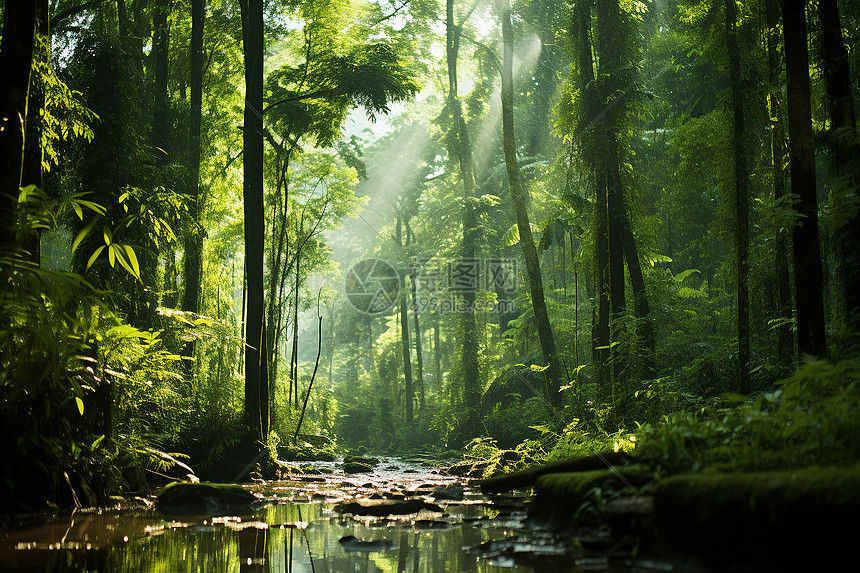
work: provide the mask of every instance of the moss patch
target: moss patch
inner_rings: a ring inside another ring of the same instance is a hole
[[[233,484],[176,482],[168,485],[158,494],[156,504],[157,508],[162,511],[210,513],[224,509],[236,509],[247,508],[258,499],[252,494],[241,487]]]
[[[630,466],[616,471],[608,470],[598,470],[582,472],[552,473],[539,477],[535,485],[536,503],[542,510],[551,512],[559,515],[572,514],[591,496],[604,500],[619,492],[639,487],[650,481],[653,474],[648,468],[640,466]]]
[[[860,526],[860,464],[849,468],[826,469],[810,468],[801,470],[722,474],[717,473],[677,476],[662,481],[655,487],[655,544],[664,553],[697,555],[718,563],[747,562],[767,564],[789,562],[813,565],[846,563]]]

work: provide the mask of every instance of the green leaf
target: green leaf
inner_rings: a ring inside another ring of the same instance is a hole
[[[102,251],[106,247],[105,245],[101,245],[93,252],[88,261],[85,270],[86,273],[89,269],[94,263]]]
[[[92,229],[95,224],[96,219],[94,219],[80,231],[73,242],[72,247],[72,251],[73,253],[82,241],[89,233]]]
[[[103,234],[104,240],[106,245],[110,245],[112,241],[112,233],[110,229],[106,226],[103,229]]]
[[[84,412],[84,404],[81,398],[79,397],[75,397],[75,399],[80,415],[82,416]]]
[[[518,228],[516,224],[513,224],[508,230],[503,237],[501,242],[503,246],[511,246],[517,244],[520,240],[520,236]]]
[[[140,280],[140,268],[139,263],[134,250],[131,246],[127,245],[121,245],[122,248],[126,255],[131,266],[129,270],[134,276]]]
[[[679,273],[674,277],[676,281],[681,282],[686,278],[694,273],[700,273],[699,269],[688,269]]]
[[[111,267],[115,267],[116,257],[116,245],[108,244],[108,257]]]

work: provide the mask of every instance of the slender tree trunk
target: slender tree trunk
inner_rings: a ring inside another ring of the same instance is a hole
[[[45,96],[42,79],[31,72],[31,81],[28,100],[24,159],[21,186],[34,185],[43,190],[42,156],[41,135],[43,128],[41,118],[41,113],[45,106]],[[50,45],[49,8],[47,0],[36,0],[36,15],[37,37],[40,41],[34,47],[33,59],[50,64]],[[29,254],[31,262],[40,265],[40,242],[41,230],[37,229],[27,236],[21,237],[24,249]]]
[[[3,34],[0,46],[0,76],[3,80],[0,90],[0,248],[11,248],[15,243],[18,192],[21,183],[25,142],[25,125],[33,55],[34,35],[36,28],[36,2],[6,2],[3,15]]]
[[[425,392],[423,374],[423,354],[417,294],[417,278],[414,268],[410,267],[410,273],[411,293],[413,316],[414,334],[416,353],[417,381],[419,397],[419,408],[423,412],[425,405]]]
[[[291,402],[298,406],[298,361],[299,313],[300,268],[300,254],[297,249],[296,257],[293,310],[293,319],[292,323],[293,329],[291,358],[290,375],[290,388],[292,393]]]
[[[636,321],[637,338],[642,347],[640,356],[642,365],[641,377],[646,380],[654,377],[656,365],[656,338],[653,321],[635,239],[629,214],[625,210],[624,219],[623,238],[625,258],[634,295],[634,310]]]
[[[811,115],[811,104],[805,8],[805,0],[783,0],[782,10],[787,79],[790,168],[792,192],[800,197],[797,209],[801,217],[793,232],[793,245],[795,264],[795,285],[797,316],[798,355],[801,360],[806,356],[822,358],[827,355],[822,289],[822,267],[818,226],[815,160]]]
[[[464,263],[475,260],[480,231],[473,203],[475,188],[472,160],[472,152],[458,94],[457,65],[460,37],[460,27],[454,24],[454,0],[446,0],[446,55],[448,71],[448,111],[451,115],[452,125],[452,136],[449,150],[458,160],[464,187],[462,258]],[[481,378],[478,357],[477,322],[474,307],[476,292],[467,288],[463,294],[464,305],[462,358],[464,381],[464,399],[468,414],[464,427],[467,433],[476,429],[480,415]]]
[[[264,318],[264,253],[265,219],[263,195],[263,159],[264,155],[262,115],[263,97],[263,0],[245,0],[240,4],[243,9],[243,31],[246,86],[243,135],[244,145],[243,159],[244,167],[245,262],[247,279],[247,314],[245,330],[245,414],[249,424],[261,440],[265,441],[269,427],[269,391]]]
[[[767,38],[769,73],[768,109],[771,123],[771,145],[774,198],[777,203],[782,201],[786,194],[786,180],[783,166],[785,161],[785,122],[780,87],[781,81],[780,76],[779,29],[780,11],[779,0],[767,0],[766,12],[768,31]],[[778,316],[782,323],[777,327],[777,361],[786,374],[794,368],[794,338],[792,326],[792,306],[788,257],[789,241],[788,230],[779,229],[777,233],[774,246],[775,253],[774,268],[777,290]]]
[[[191,50],[191,110],[189,140],[189,190],[188,205],[192,231],[186,239],[184,261],[184,274],[185,286],[182,307],[184,311],[199,313],[199,296],[201,275],[202,229],[200,225],[200,183],[202,101],[203,79],[203,60],[204,0],[192,0],[191,6],[192,18]],[[194,347],[192,341],[185,346],[185,355],[192,356]]]
[[[434,378],[437,392],[441,392],[442,384],[441,352],[440,345],[440,322],[438,311],[435,315],[433,338],[434,342]]]
[[[156,0],[153,10],[153,35],[152,56],[154,60],[155,80],[155,90],[152,140],[154,148],[153,152],[158,165],[166,165],[170,159],[167,153],[168,130],[169,131],[167,111],[168,103],[168,64],[169,34],[169,18],[171,7],[171,0]]]
[[[561,375],[557,357],[555,342],[545,301],[543,282],[537,252],[531,230],[527,209],[527,191],[521,186],[514,135],[513,96],[513,31],[508,0],[497,0],[497,8],[501,16],[504,50],[501,97],[503,130],[503,146],[513,210],[520,237],[520,243],[525,261],[530,292],[544,361],[548,364],[544,396],[551,404],[558,405],[560,400],[559,392]]]
[[[821,53],[831,125],[831,142],[835,166],[834,188],[839,196],[855,193],[860,182],[860,141],[858,143],[854,102],[851,89],[849,60],[843,39],[837,0],[818,2],[821,26]],[[850,213],[846,222],[833,233],[833,241],[839,262],[838,268],[839,288],[843,306],[844,320],[850,332],[856,335],[860,332],[860,252],[860,216],[856,213]]]
[[[751,391],[749,378],[750,364],[749,295],[749,262],[749,196],[747,183],[749,175],[745,145],[743,98],[736,27],[737,23],[736,5],[735,0],[725,0],[726,12],[727,46],[732,97],[734,154],[735,190],[735,231],[737,279],[738,331],[738,393],[747,394]]]
[[[407,299],[405,278],[401,276],[400,301],[400,319],[401,341],[402,356],[404,368],[405,388],[405,409],[406,423],[411,426],[413,423],[413,388],[410,340],[408,325]]]

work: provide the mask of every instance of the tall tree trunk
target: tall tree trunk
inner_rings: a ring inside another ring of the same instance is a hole
[[[243,136],[244,190],[244,228],[247,287],[247,314],[245,330],[245,415],[250,426],[264,442],[269,428],[269,391],[264,318],[264,251],[265,221],[263,191],[263,159],[264,155],[262,111],[263,107],[263,0],[246,0],[240,4],[243,9],[243,32],[246,87]]]
[[[783,0],[782,8],[787,80],[790,166],[792,192],[800,197],[797,209],[801,217],[793,232],[793,247],[795,263],[794,275],[797,313],[798,355],[801,360],[806,356],[823,358],[827,354],[822,289],[822,267],[818,227],[815,158],[811,116],[811,104],[805,8],[805,0]]]
[[[656,336],[651,312],[635,239],[629,214],[625,210],[624,217],[623,240],[625,257],[634,295],[634,310],[636,321],[637,338],[641,347],[640,357],[642,369],[641,378],[650,379],[654,377],[656,365]]]
[[[738,364],[737,368],[738,390],[739,394],[747,394],[751,391],[749,378],[750,364],[749,295],[749,273],[749,196],[747,183],[750,175],[747,165],[747,155],[745,149],[745,142],[743,100],[743,87],[741,83],[737,35],[736,0],[725,0],[726,12],[727,47],[729,62],[729,71],[732,94],[735,189],[735,231],[737,279],[738,331]]]
[[[200,224],[200,183],[202,100],[203,78],[203,58],[204,0],[192,0],[191,6],[192,18],[191,50],[191,110],[189,140],[189,193],[188,202],[192,231],[186,238],[184,261],[184,275],[185,285],[182,309],[189,312],[199,313],[199,296],[201,275],[202,231]],[[193,353],[193,341],[185,347],[185,354],[190,357]]]
[[[561,375],[556,352],[556,348],[545,300],[543,283],[538,256],[531,230],[527,209],[527,191],[521,186],[519,169],[517,161],[514,131],[513,98],[513,31],[508,0],[497,0],[497,6],[501,19],[504,49],[501,98],[503,131],[503,146],[512,206],[520,237],[520,243],[525,261],[530,293],[544,361],[549,366],[546,372],[546,383],[544,389],[544,397],[552,404],[558,405],[560,400],[559,392]]]
[[[849,61],[843,38],[837,0],[818,2],[821,26],[821,52],[831,125],[831,142],[835,166],[835,176],[834,187],[839,189],[838,194],[856,193],[860,180],[860,143],[857,136],[854,102],[851,90]],[[847,222],[833,233],[833,241],[839,260],[838,272],[840,293],[844,309],[844,319],[849,331],[854,334],[860,334],[860,254],[857,249],[860,244],[860,216],[855,212],[849,214]]]
[[[152,15],[153,19],[153,36],[152,57],[154,61],[155,76],[152,143],[154,147],[153,151],[158,165],[166,165],[170,159],[167,153],[168,130],[169,132],[167,110],[168,102],[169,20],[171,5],[171,0],[156,0]]]
[[[623,84],[619,77],[625,64],[622,60],[620,46],[624,41],[618,34],[623,34],[620,15],[621,9],[617,0],[605,0],[597,3],[597,38],[599,61],[598,87],[600,100],[606,107],[601,123],[599,150],[601,156],[598,162],[598,185],[605,190],[606,202],[606,233],[608,245],[608,275],[612,330],[611,339],[616,342],[624,338],[625,290],[623,236],[624,201],[621,174],[622,151],[621,144],[623,115],[625,107],[619,100],[625,97]],[[621,346],[611,344],[610,355],[613,366],[612,396],[620,408],[619,415],[623,417],[624,397],[626,393],[625,372],[627,363],[620,352]]]
[[[407,299],[405,278],[401,276],[400,299],[400,319],[401,341],[402,358],[404,367],[405,389],[405,398],[404,396],[406,423],[411,426],[413,423],[413,387],[411,359],[410,337],[408,327],[408,320]]]
[[[448,71],[448,110],[451,115],[453,131],[449,150],[458,160],[464,187],[462,258],[464,263],[475,260],[480,229],[478,225],[473,203],[475,190],[471,145],[462,112],[458,94],[457,63],[461,29],[454,22],[454,0],[446,0],[446,56]],[[467,288],[463,294],[464,305],[462,358],[464,381],[464,398],[468,417],[464,428],[467,433],[477,428],[480,413],[481,380],[478,353],[477,321],[474,307],[476,291]]]
[[[410,266],[411,295],[413,315],[414,335],[416,352],[417,382],[419,397],[419,408],[423,412],[425,405],[425,391],[423,375],[423,354],[417,294],[417,279],[414,267]]]
[[[437,392],[441,392],[442,384],[441,352],[440,343],[440,313],[437,311],[434,316],[433,331],[434,363],[434,379]]]
[[[4,78],[0,92],[0,248],[11,248],[15,243],[18,192],[21,183],[25,142],[25,125],[33,55],[34,35],[36,28],[36,3],[31,1],[21,2],[7,2],[4,9],[2,42],[0,46],[0,77]]]
[[[768,109],[771,125],[771,145],[774,198],[777,203],[782,202],[787,192],[784,165],[786,151],[785,146],[785,121],[780,89],[781,79],[781,67],[779,47],[779,31],[780,9],[779,0],[767,0],[766,13],[768,30],[767,39],[769,78]],[[788,257],[789,239],[787,230],[780,229],[777,233],[774,246],[775,253],[774,262],[775,281],[777,288],[778,317],[782,323],[776,328],[777,342],[777,360],[786,375],[794,368],[794,338],[792,326],[792,306]]]
[[[607,203],[606,188],[596,176],[592,154],[595,146],[594,142],[593,125],[598,113],[596,98],[594,68],[591,37],[591,2],[576,2],[572,36],[577,47],[578,86],[583,99],[581,124],[585,130],[582,144],[588,159],[587,163],[595,190],[595,261],[594,282],[596,301],[596,306],[592,314],[592,356],[599,392],[604,395],[608,392],[611,379],[609,364],[610,331],[609,322],[609,292],[608,271],[609,251],[607,229]]]
[[[43,128],[41,118],[41,113],[45,106],[45,96],[43,82],[41,78],[31,72],[31,81],[28,100],[26,126],[25,147],[21,186],[35,185],[40,189],[44,189],[43,181],[41,135]],[[47,0],[36,0],[36,31],[39,42],[35,44],[33,58],[46,64],[50,64],[50,43],[49,8]],[[40,264],[40,242],[41,230],[36,230],[22,238],[24,250],[29,254],[30,260],[36,264]]]
[[[293,327],[292,346],[290,368],[290,389],[291,393],[290,403],[298,407],[298,367],[299,359],[298,355],[299,319],[299,308],[300,276],[300,250],[297,248],[296,258],[292,326]],[[302,231],[300,229],[298,237]]]

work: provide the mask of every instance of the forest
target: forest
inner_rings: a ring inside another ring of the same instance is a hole
[[[855,493],[860,483],[860,143],[856,119],[860,94],[860,1],[838,0],[8,0],[3,4],[0,54],[0,451],[3,461],[0,513],[107,506],[118,496],[148,495],[177,478],[231,483],[275,480],[286,462],[341,459],[345,455],[423,455],[486,479],[607,452],[642,460],[661,479],[713,472],[846,471]],[[860,507],[858,494],[836,505]]]

